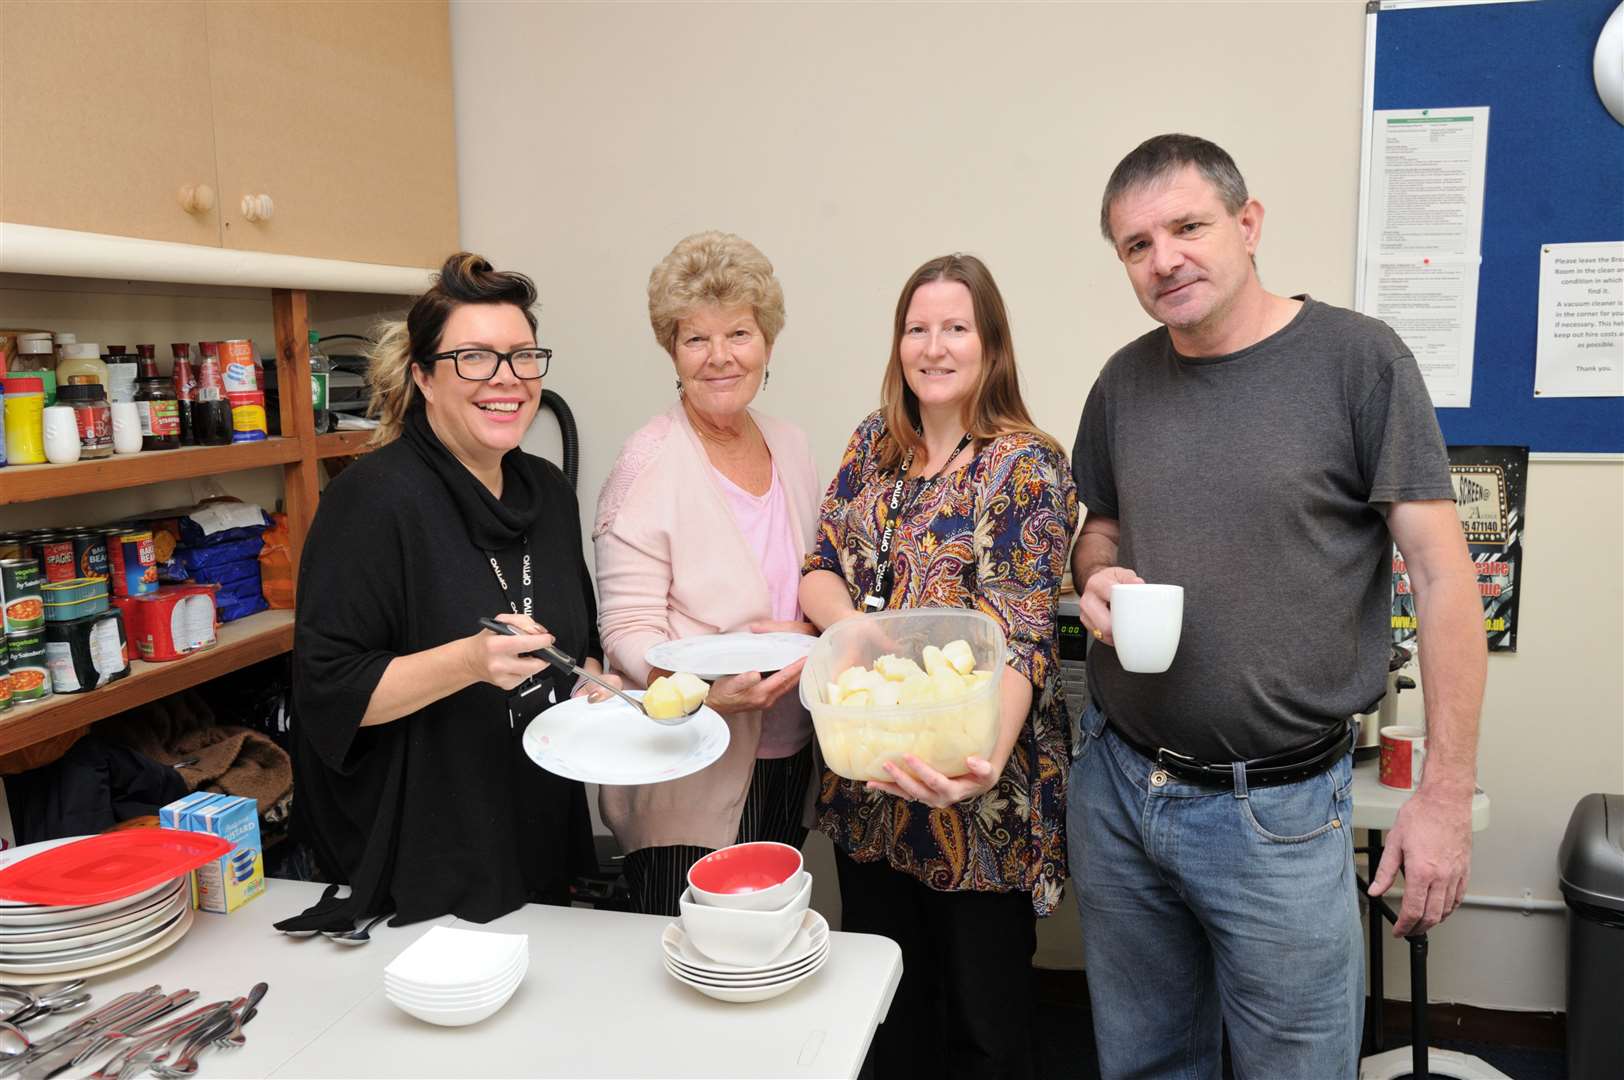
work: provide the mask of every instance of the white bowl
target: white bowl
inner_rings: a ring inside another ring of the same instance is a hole
[[[800,893],[810,879],[810,874],[803,869],[784,881],[764,889],[752,892],[726,894],[709,892],[690,885],[689,891],[695,903],[710,907],[754,911],[777,911],[789,906]]]
[[[396,956],[384,969],[386,979],[423,988],[465,990],[500,981],[511,969],[518,955],[528,954],[528,936],[469,930],[444,926],[433,926]]]
[[[709,906],[749,910],[776,910],[788,905],[804,884],[800,879],[805,874],[803,852],[791,845],[769,841],[758,841],[731,845],[696,860],[685,875],[695,901]],[[763,856],[766,860],[784,862],[795,867],[782,880],[768,886],[744,891],[722,892],[707,890],[695,881],[695,871],[703,866],[710,870],[701,877],[733,877],[735,885],[772,872],[762,866]]]
[[[502,972],[471,983],[456,985],[424,984],[386,974],[384,978],[385,989],[402,990],[425,997],[456,1000],[460,997],[477,997],[488,993],[491,989],[508,985],[523,976],[528,966],[528,954],[518,957]]]
[[[455,1009],[469,1007],[484,1003],[499,994],[507,995],[526,977],[527,962],[518,966],[508,975],[481,986],[462,990],[449,990],[392,982],[386,979],[385,990],[390,997],[410,1001],[417,1004]]]
[[[812,881],[810,874],[803,874],[804,878],[800,889],[787,905],[775,911],[756,911],[714,907],[698,903],[692,898],[692,890],[685,890],[679,901],[683,930],[695,948],[712,959],[726,963],[742,965],[761,965],[774,958],[785,949],[800,928],[810,901]]]
[[[521,978],[483,992],[479,995],[456,999],[439,998],[431,995],[414,994],[404,990],[386,989],[386,996],[393,1002],[432,1010],[455,1011],[472,1010],[494,1003],[500,1003],[510,997],[522,980]],[[703,977],[702,973],[695,973],[697,977]]]
[[[442,1026],[464,1026],[477,1023],[492,1016],[503,1007],[511,997],[512,989],[490,1002],[479,1006],[467,1008],[452,1008],[425,1006],[389,997],[391,1003],[406,1013],[426,1022]]]

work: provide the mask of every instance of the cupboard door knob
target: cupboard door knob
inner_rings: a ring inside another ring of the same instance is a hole
[[[215,208],[215,192],[208,184],[189,185],[181,186],[178,195],[179,203],[186,213],[196,215],[205,213]]]
[[[241,214],[250,223],[268,220],[274,215],[274,203],[268,194],[244,195],[241,204]]]

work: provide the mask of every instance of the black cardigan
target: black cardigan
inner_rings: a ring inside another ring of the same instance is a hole
[[[323,495],[301,559],[294,649],[295,735],[295,806],[301,829],[331,880],[352,885],[351,895],[285,921],[284,929],[347,927],[363,915],[395,910],[400,924],[448,914],[483,923],[529,902],[567,904],[571,877],[594,866],[590,820],[583,785],[543,771],[524,755],[520,741],[527,717],[510,726],[507,693],[480,682],[393,722],[362,728],[359,721],[389,661],[476,633],[479,620],[511,609],[474,535],[488,539],[493,524],[478,500],[495,501],[436,441],[418,414],[416,428],[340,473]],[[583,555],[576,497],[560,471],[550,463],[516,450],[504,458],[504,505],[493,509],[509,524],[515,500],[522,502],[534,569],[535,617],[570,655],[601,657],[592,589]],[[518,598],[517,543],[497,555]],[[550,695],[545,688],[524,700],[541,703]],[[556,693],[562,701],[571,681],[560,680]]]

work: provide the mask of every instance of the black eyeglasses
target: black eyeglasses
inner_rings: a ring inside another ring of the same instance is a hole
[[[425,359],[431,362],[447,359],[453,360],[456,373],[460,378],[472,381],[487,381],[495,377],[502,362],[506,361],[515,377],[521,380],[535,380],[547,375],[553,350],[539,347],[525,347],[505,353],[483,348],[466,348],[430,355]]]

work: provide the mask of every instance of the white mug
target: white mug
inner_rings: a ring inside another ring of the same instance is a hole
[[[1136,673],[1158,673],[1167,671],[1177,650],[1182,629],[1183,587],[1174,585],[1118,583],[1111,587],[1111,632],[1119,661],[1125,671]]]
[[[116,454],[131,454],[139,452],[142,446],[142,433],[138,405],[134,402],[115,402],[111,404],[113,445]]]
[[[75,407],[68,405],[55,405],[43,409],[43,440],[46,459],[53,464],[70,464],[80,460],[81,442]]]
[[[1379,761],[1378,778],[1381,785],[1400,790],[1414,791],[1421,781],[1426,754],[1426,732],[1422,726],[1395,725],[1381,728],[1379,735]]]

